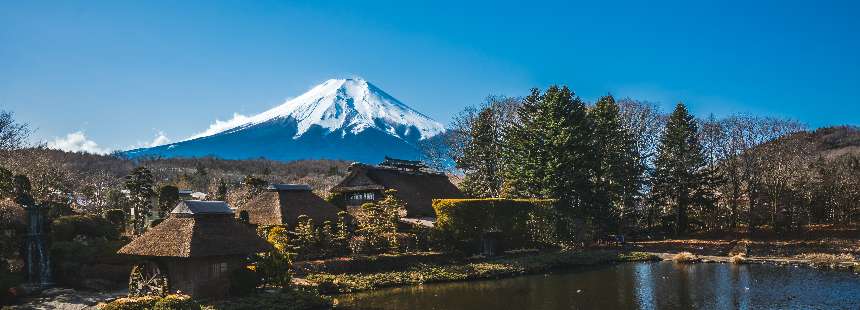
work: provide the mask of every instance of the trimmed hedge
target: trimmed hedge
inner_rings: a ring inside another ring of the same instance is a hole
[[[551,244],[555,226],[552,200],[532,199],[511,199],[490,198],[486,199],[433,199],[433,207],[437,215],[436,227],[442,242],[460,251],[473,252],[480,248],[480,241],[483,233],[492,231],[498,234],[502,248],[513,248],[527,246],[539,246]]]
[[[120,236],[119,232],[115,226],[106,219],[98,216],[72,215],[70,216],[64,216],[54,219],[51,225],[51,230],[52,240],[56,242],[61,241],[70,241],[79,235],[92,238],[104,238],[110,240],[117,240]]]

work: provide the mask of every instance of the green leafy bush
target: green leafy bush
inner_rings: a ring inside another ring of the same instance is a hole
[[[436,228],[440,234],[439,241],[455,250],[469,252],[477,250],[483,233],[490,232],[496,232],[500,235],[501,247],[506,248],[513,248],[525,246],[537,246],[554,244],[555,238],[555,228],[556,222],[551,200],[523,199],[507,199],[491,198],[489,199],[438,199],[433,201],[433,206],[437,216]]]
[[[245,296],[254,292],[260,282],[259,277],[256,272],[246,268],[237,268],[230,273],[230,295],[235,296]]]
[[[109,222],[116,227],[121,227],[125,224],[126,220],[126,212],[120,209],[111,209],[104,212],[104,218]]]
[[[96,216],[73,215],[71,216],[63,216],[55,219],[51,224],[52,240],[56,242],[61,241],[70,241],[78,235],[92,238],[104,238],[110,240],[115,240],[119,238],[119,233],[114,225],[104,218]]]

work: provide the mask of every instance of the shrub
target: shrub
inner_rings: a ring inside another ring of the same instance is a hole
[[[280,225],[260,228],[260,233],[265,236],[267,242],[273,245],[274,250],[267,253],[263,253],[256,255],[252,268],[258,275],[264,284],[282,287],[288,287],[291,281],[290,272],[292,264],[291,254],[289,253],[288,232],[284,226]]]
[[[677,263],[691,263],[699,261],[699,258],[695,255],[689,252],[682,252],[677,254],[673,257],[673,261]]]
[[[110,302],[106,304],[103,304],[98,307],[101,310],[141,310],[152,309],[157,301],[162,298],[155,296],[143,296],[141,297],[132,297],[120,298]]]
[[[248,268],[238,268],[230,273],[230,295],[235,296],[245,296],[254,292],[259,284],[259,278],[256,272]]]
[[[744,264],[748,262],[745,254],[741,253],[739,253],[730,257],[730,262],[734,264]]]
[[[125,224],[126,218],[126,214],[123,210],[119,209],[111,209],[104,212],[103,217],[110,223],[116,227],[121,227]]]
[[[45,206],[48,207],[48,218],[54,219],[66,216],[74,215],[75,213],[69,205],[64,203],[54,202],[44,202]]]
[[[104,218],[96,216],[73,215],[71,216],[63,216],[55,219],[51,224],[52,240],[56,242],[59,241],[70,241],[75,237],[80,235],[93,238],[103,238],[111,240],[115,240],[119,238],[119,233],[114,225]]]
[[[157,300],[154,304],[152,308],[154,310],[197,310],[201,309],[200,305],[192,299],[190,296],[184,295],[171,294]]]
[[[436,227],[440,232],[444,243],[454,246],[456,250],[470,252],[478,249],[477,245],[484,233],[490,231],[499,231],[503,248],[516,248],[531,245],[546,245],[553,244],[556,238],[555,233],[556,222],[551,200],[521,199],[507,199],[491,198],[489,199],[438,199],[433,201],[433,206],[437,216]]]
[[[356,253],[360,253],[375,254],[387,252],[395,252],[398,250],[397,227],[401,211],[405,209],[405,203],[396,197],[396,190],[386,190],[384,199],[374,203],[365,203],[355,215],[355,218],[358,228],[356,232],[357,237],[350,241],[350,248]]]
[[[152,296],[132,297],[120,298],[106,304],[99,305],[99,310],[197,310],[201,309],[200,305],[187,295],[168,295],[164,297]]]
[[[0,266],[0,305],[9,304],[15,301],[16,296],[10,290],[15,287],[23,283],[24,279],[23,275],[16,273],[10,272],[6,266]],[[0,264],[5,264],[4,260],[0,259]]]

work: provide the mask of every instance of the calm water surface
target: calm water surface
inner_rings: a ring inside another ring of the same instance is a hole
[[[340,303],[355,309],[860,309],[860,276],[844,271],[819,270],[802,267],[786,267],[767,265],[698,264],[682,265],[668,262],[631,263],[580,270],[575,270],[497,280],[430,284],[337,296]]]

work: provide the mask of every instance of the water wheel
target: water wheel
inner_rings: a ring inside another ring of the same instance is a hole
[[[167,271],[161,264],[153,261],[149,261],[135,265],[132,269],[129,280],[129,295],[134,296],[163,296],[167,294],[169,290],[169,285]]]

